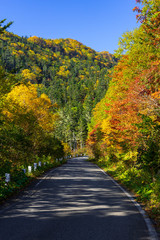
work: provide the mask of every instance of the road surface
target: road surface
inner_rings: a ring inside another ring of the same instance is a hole
[[[0,240],[150,240],[149,232],[143,217],[134,204],[118,186],[114,183],[110,177],[106,175],[95,165],[87,161],[85,157],[69,159],[68,163],[58,168],[51,171],[31,188],[14,202],[11,202],[9,206],[1,208],[0,215]]]

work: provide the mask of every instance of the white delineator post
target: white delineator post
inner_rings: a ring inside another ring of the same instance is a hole
[[[37,167],[37,163],[34,163],[34,171],[36,171]]]
[[[32,167],[30,166],[28,166],[28,173],[31,173],[32,171]]]
[[[6,183],[10,182],[10,174],[9,173],[5,173],[5,181]]]
[[[41,167],[41,161],[39,161],[38,166]]]

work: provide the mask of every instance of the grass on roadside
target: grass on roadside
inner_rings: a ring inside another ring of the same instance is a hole
[[[133,192],[136,197],[138,202],[140,202],[144,207],[145,205],[145,209],[150,217],[154,220],[156,226],[160,231],[160,177],[158,174],[153,177],[150,172],[144,169],[140,169],[135,166],[128,168],[125,165],[122,161],[115,163],[110,162],[103,159],[99,159],[98,161],[94,159],[89,160],[96,164],[115,179],[118,183],[122,184],[125,187],[130,191]]]
[[[52,168],[58,167],[59,166],[66,162],[66,160],[58,161],[50,159],[50,161],[43,162],[41,168],[39,165],[36,170],[37,171],[33,171],[30,173],[26,172],[25,174],[24,171],[21,169],[25,166],[22,166],[17,169],[11,169],[10,171],[11,179],[12,180],[7,183],[6,184],[5,177],[0,176],[0,203],[4,202],[5,200],[21,191],[22,190],[27,186],[35,179],[42,174]],[[32,168],[33,170],[33,165]]]

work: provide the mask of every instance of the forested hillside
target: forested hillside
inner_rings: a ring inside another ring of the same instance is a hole
[[[103,163],[107,170],[112,173],[115,177],[136,192],[140,197],[141,201],[144,201],[154,214],[160,209],[160,152],[160,44],[160,6],[158,0],[152,1],[144,1],[142,10],[135,6],[134,11],[138,11],[137,19],[142,23],[140,27],[131,32],[125,33],[120,40],[120,45],[117,51],[117,55],[120,59],[117,66],[115,66],[109,88],[105,96],[96,106],[93,111],[93,115],[90,126],[88,138],[88,147],[90,152],[98,160]]]
[[[23,174],[21,169],[27,169],[30,165],[33,169],[40,161],[44,168],[37,169],[41,171],[59,164],[58,159],[66,158],[73,150],[84,147],[87,135],[87,127],[91,117],[91,111],[96,104],[105,94],[110,80],[109,73],[110,69],[116,64],[116,58],[107,52],[98,53],[90,48],[85,46],[78,41],[70,39],[48,40],[36,37],[20,37],[5,30],[10,24],[2,26],[6,20],[0,21],[0,146],[2,150],[0,154],[0,199],[5,197],[13,191],[24,185],[28,181],[28,177],[37,175],[37,171],[31,173]],[[5,173],[11,174],[13,180],[7,186],[5,183]]]
[[[88,154],[101,166],[127,187],[135,192],[139,199],[145,203],[150,212],[156,219],[160,220],[160,119],[160,13],[159,0],[135,0],[142,8],[136,7],[132,10],[137,11],[137,20],[141,23],[140,27],[131,32],[124,33],[119,42],[119,48],[114,56],[106,52],[97,52],[77,41],[72,39],[46,39],[35,37],[20,37],[5,30],[10,24],[3,26],[4,20],[0,21],[0,146],[2,150],[0,154],[0,190],[2,190],[0,197],[4,198],[13,186],[5,184],[3,175],[7,172],[12,173],[16,188],[24,182],[26,175],[22,175],[22,169],[31,164],[41,161],[52,165],[56,163],[56,158],[61,159],[77,148],[83,148],[86,142]],[[18,173],[22,182],[17,184]]]
[[[9,32],[6,32],[0,36],[0,64],[10,73],[15,74],[17,79],[22,79],[30,82],[34,84],[39,84],[39,93],[46,93],[51,100],[52,103],[57,103],[59,107],[59,113],[61,117],[61,123],[57,126],[56,133],[58,138],[69,143],[72,148],[77,146],[77,144],[83,146],[85,142],[87,134],[87,125],[89,120],[90,122],[91,111],[95,104],[101,100],[107,90],[109,81],[108,70],[114,66],[117,59],[107,52],[98,53],[90,48],[85,46],[76,40],[68,39],[62,39],[52,40],[39,38],[34,36],[29,38],[25,37],[20,37]]]

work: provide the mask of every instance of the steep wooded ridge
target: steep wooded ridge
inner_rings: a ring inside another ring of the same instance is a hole
[[[143,9],[136,7],[133,10],[138,12],[137,19],[142,23],[140,27],[134,31],[125,33],[120,40],[120,46],[116,54],[121,58],[117,65],[114,69],[108,90],[105,96],[96,106],[93,111],[93,115],[90,126],[88,138],[88,147],[91,153],[95,158],[100,160],[98,164],[103,164],[115,177],[126,185],[136,193],[141,201],[143,201],[160,222],[160,44],[160,8],[159,1],[145,1],[136,0],[143,3]]]
[[[45,92],[51,100],[52,103],[57,103],[60,108],[61,123],[57,129],[57,136],[62,140],[70,143],[71,147],[76,146],[78,144],[84,145],[87,134],[87,123],[90,121],[91,111],[95,104],[101,100],[107,90],[109,81],[108,70],[114,66],[117,59],[107,52],[99,53],[77,41],[72,39],[62,39],[52,40],[40,38],[34,36],[29,38],[21,37],[9,32],[5,32],[0,38],[0,57],[1,64],[7,71],[15,74],[17,78],[26,80],[38,84],[43,84],[43,86],[39,86],[39,93]]]

